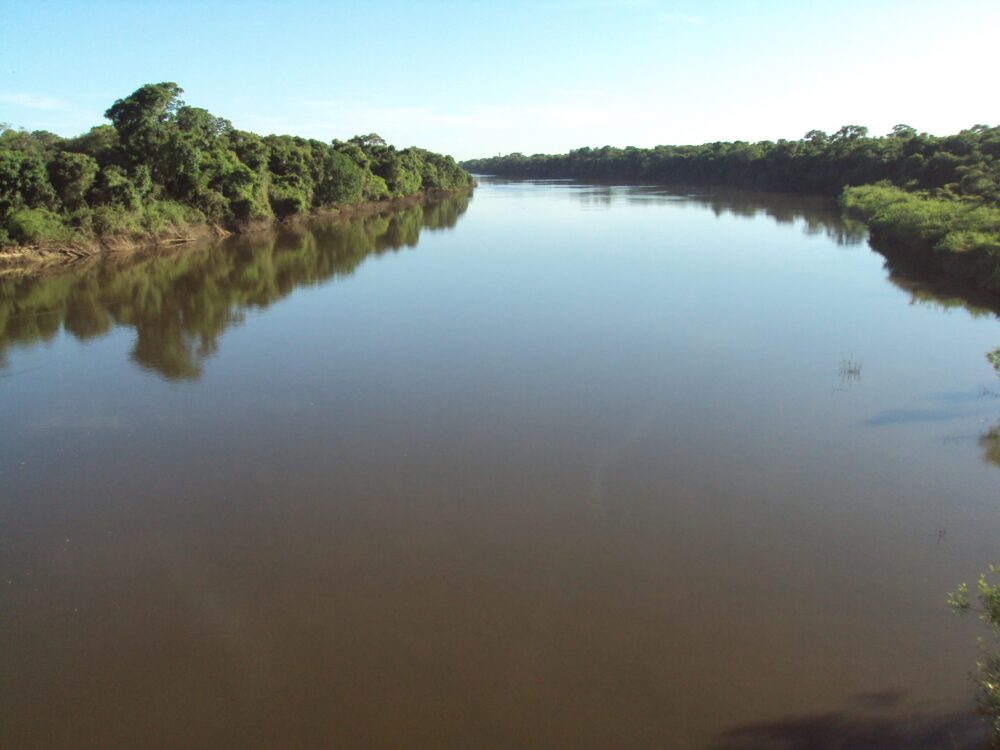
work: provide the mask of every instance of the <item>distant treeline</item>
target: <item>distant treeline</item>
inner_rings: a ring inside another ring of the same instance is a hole
[[[463,162],[462,166],[473,172],[529,178],[565,178],[702,185],[716,185],[838,195],[845,186],[868,184],[885,180],[909,190],[950,188],[957,193],[1000,202],[1000,127],[977,126],[948,137],[932,136],[900,124],[886,137],[870,137],[866,127],[845,126],[831,136],[819,130],[810,131],[803,139],[755,142],[721,142],[681,146],[580,148],[560,155],[539,154],[528,156],[518,153]]]
[[[423,191],[459,189],[471,185],[471,177],[450,157],[417,148],[396,149],[374,134],[329,143],[285,135],[261,136],[234,128],[231,123],[200,108],[188,106],[178,99],[183,90],[173,83],[147,84],[112,105],[105,114],[112,124],[96,126],[80,137],[65,138],[43,131],[28,132],[5,129],[0,132],[0,245],[70,244],[114,237],[146,237],[198,222],[234,227],[258,220],[278,219],[322,209],[414,195]]]
[[[929,255],[946,271],[992,290],[1000,290],[1000,127],[978,125],[954,135],[938,137],[898,124],[887,136],[871,137],[865,127],[848,125],[831,135],[814,129],[797,141],[720,142],[688,146],[658,146],[654,148],[581,148],[565,154],[528,156],[518,153],[463,162],[464,167],[473,172],[525,178],[564,178],[697,185],[715,185],[839,196],[848,213],[869,223],[875,240]]]

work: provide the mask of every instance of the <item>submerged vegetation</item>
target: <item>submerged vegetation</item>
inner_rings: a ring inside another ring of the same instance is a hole
[[[43,131],[27,132],[5,128],[0,133],[0,246],[86,246],[117,239],[133,240],[174,234],[193,224],[216,225],[231,229],[319,210],[468,187],[472,178],[450,157],[417,148],[396,149],[374,134],[329,143],[285,135],[261,136],[234,128],[229,121],[180,101],[181,88],[174,83],[147,84],[112,105],[105,114],[112,124],[99,125],[80,137],[64,138]]]
[[[945,271],[994,291],[1000,290],[1000,128],[979,125],[950,136],[936,137],[899,124],[886,136],[872,137],[864,127],[849,125],[830,135],[814,129],[798,141],[720,142],[690,146],[658,146],[654,148],[581,148],[562,155],[533,155],[513,154],[463,162],[470,171],[515,177],[588,179],[730,186],[840,196],[846,212],[870,225],[874,241],[931,257]]]

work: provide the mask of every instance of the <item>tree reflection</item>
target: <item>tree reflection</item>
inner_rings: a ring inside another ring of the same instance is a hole
[[[199,378],[204,360],[217,350],[219,338],[227,328],[242,321],[246,310],[264,308],[301,286],[352,274],[368,257],[416,246],[421,230],[439,230],[453,227],[468,207],[469,195],[459,195],[397,211],[350,220],[330,219],[265,235],[240,236],[219,244],[151,258],[105,258],[76,269],[36,276],[0,277],[0,367],[5,367],[8,347],[50,340],[62,330],[81,340],[97,337],[120,325],[135,328],[136,342],[130,354],[132,361],[171,380]]]
[[[979,438],[979,444],[984,452],[983,459],[996,465],[1000,466],[1000,424],[995,425]]]
[[[872,248],[885,258],[885,265],[890,283],[907,293],[910,297],[911,304],[947,310],[952,309],[963,309],[975,318],[1000,316],[1000,296],[941,273],[939,266],[922,261],[905,252],[901,253],[890,245],[873,243]]]
[[[717,217],[728,215],[748,219],[764,216],[780,224],[800,223],[807,235],[824,234],[839,245],[858,245],[864,243],[869,235],[864,224],[844,216],[834,200],[829,198],[727,188],[702,188],[695,190],[659,185],[616,185],[596,183],[577,184],[568,183],[568,193],[575,200],[589,207],[607,207],[617,200],[629,203],[675,203],[679,201],[707,208]],[[486,177],[480,179],[485,184],[506,184],[502,178]]]

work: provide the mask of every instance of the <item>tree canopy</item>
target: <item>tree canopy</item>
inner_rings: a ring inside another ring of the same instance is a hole
[[[230,121],[184,103],[177,83],[147,84],[111,105],[105,113],[111,125],[100,125],[75,138],[63,138],[44,131],[0,130],[0,244],[42,244],[123,235],[155,234],[164,224],[207,222],[236,226],[245,221],[287,217],[333,207],[414,195],[429,190],[452,190],[469,186],[472,178],[450,157],[417,148],[397,149],[375,133],[327,142],[286,135],[259,135],[234,128]]]
[[[847,124],[831,136],[820,130],[811,130],[800,140],[714,142],[697,145],[663,145],[650,148],[618,147],[582,148],[558,155],[537,154],[530,156],[518,153],[463,162],[462,166],[474,172],[514,177],[567,178],[730,186],[836,195],[845,187],[886,181],[907,190],[947,190],[954,194],[1000,204],[1000,127],[978,125],[954,135],[940,137],[918,132],[909,125],[899,124],[886,136],[871,136],[867,127]]]

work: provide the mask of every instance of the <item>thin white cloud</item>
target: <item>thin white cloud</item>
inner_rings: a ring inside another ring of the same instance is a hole
[[[0,93],[0,103],[31,109],[53,111],[60,111],[69,110],[70,108],[66,103],[59,99],[47,96],[29,93]]]

